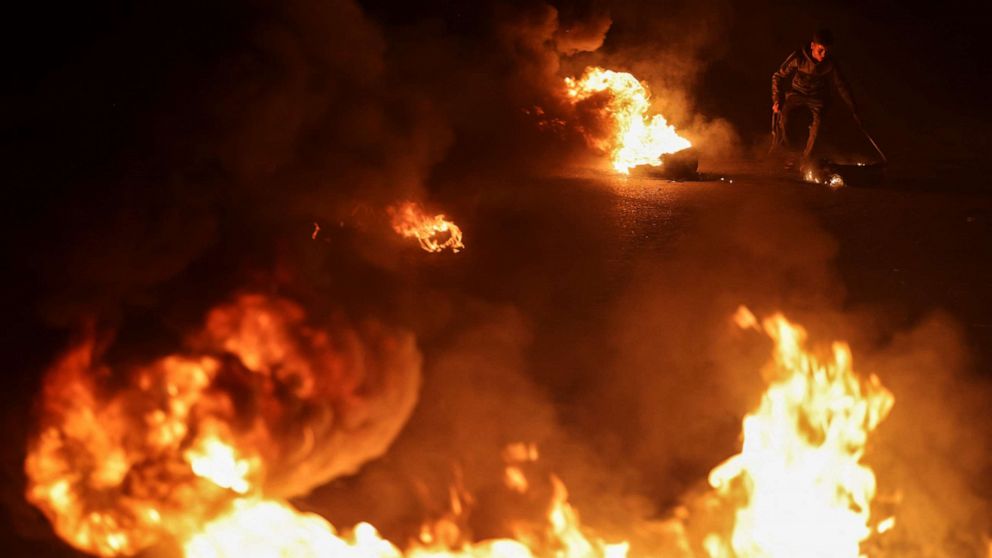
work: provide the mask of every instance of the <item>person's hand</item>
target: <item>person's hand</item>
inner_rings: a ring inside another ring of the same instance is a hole
[[[779,102],[774,102],[772,108],[772,109],[774,113],[778,113],[780,110],[780,106]]]

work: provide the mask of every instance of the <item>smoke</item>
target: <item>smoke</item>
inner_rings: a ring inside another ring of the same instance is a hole
[[[937,556],[980,556],[987,552],[987,535],[990,529],[989,518],[992,513],[992,487],[988,475],[992,467],[989,456],[992,427],[982,415],[992,394],[992,386],[987,379],[973,374],[974,362],[969,355],[961,326],[943,312],[928,316],[910,330],[898,334],[882,349],[869,355],[864,368],[878,372],[898,398],[891,417],[879,432],[877,444],[868,458],[879,469],[880,491],[891,496],[888,504],[894,508],[900,528],[889,543],[892,548],[914,548],[925,554]]]
[[[767,346],[742,347],[739,334],[730,319],[739,304],[746,304],[759,313],[780,309],[801,324],[809,316],[839,305],[845,293],[832,266],[838,244],[792,200],[776,193],[757,191],[740,207],[711,207],[699,214],[665,259],[638,261],[629,287],[620,298],[607,333],[617,355],[598,385],[590,390],[593,415],[609,414],[623,421],[614,428],[623,452],[645,475],[647,493],[658,501],[673,504],[718,463],[733,453],[743,414],[764,390],[757,372],[767,357]]]
[[[760,316],[777,310],[809,329],[812,345],[824,351],[833,340],[850,340],[854,349],[854,371],[863,377],[876,373],[896,398],[893,412],[870,439],[867,460],[880,479],[875,517],[895,514],[899,527],[875,549],[879,554],[908,551],[944,556],[982,556],[989,527],[988,441],[992,430],[980,411],[992,395],[992,388],[971,360],[961,327],[944,313],[924,314],[911,321],[880,304],[852,303],[838,266],[839,243],[793,194],[754,185],[740,206],[699,206],[691,217],[668,216],[665,220],[686,219],[685,235],[640,243],[651,256],[635,260],[631,281],[617,301],[611,322],[598,333],[615,356],[584,390],[575,429],[590,435],[595,446],[609,448],[622,466],[635,470],[641,492],[654,506],[654,512],[640,518],[669,517],[688,506],[691,536],[701,539],[709,526],[705,479],[710,470],[739,449],[742,416],[756,407],[765,385],[759,372],[770,357],[771,346],[741,333],[730,319],[738,304],[747,304]]]
[[[340,526],[370,519],[387,534],[407,535],[426,517],[443,513],[453,478],[478,497],[473,529],[480,535],[496,532],[515,506],[501,497],[501,450],[510,441],[537,442],[548,469],[561,474],[583,514],[603,526],[665,515],[703,480],[708,469],[736,450],[740,421],[763,388],[757,374],[767,350],[742,341],[728,319],[741,302],[761,313],[779,309],[823,339],[861,339],[868,364],[898,395],[890,427],[921,441],[904,460],[882,466],[902,480],[921,473],[925,487],[904,496],[946,512],[940,521],[923,514],[906,518],[914,526],[933,520],[955,541],[953,524],[974,524],[988,499],[977,479],[987,472],[976,442],[958,464],[947,447],[989,437],[986,425],[928,393],[930,378],[953,400],[963,396],[973,417],[988,392],[972,385],[959,334],[942,317],[892,341],[877,332],[907,329],[895,319],[864,325],[875,309],[851,308],[836,262],[840,243],[815,221],[799,195],[755,187],[742,206],[691,200],[691,209],[628,207],[632,200],[572,181],[535,181],[593,157],[579,134],[540,124],[569,113],[561,98],[561,79],[594,64],[630,72],[650,85],[659,111],[701,149],[703,163],[736,154],[739,119],[722,120],[713,98],[748,98],[750,89],[709,70],[712,60],[731,60],[746,41],[727,40],[741,14],[726,2],[643,4],[476,2],[453,9],[445,1],[402,8],[373,2],[295,0],[287,3],[146,6],[100,23],[104,38],[69,48],[44,76],[33,76],[12,123],[24,136],[12,152],[11,183],[25,199],[9,208],[16,233],[3,236],[11,268],[9,346],[23,348],[10,356],[7,397],[4,501],[18,531],[41,541],[51,536],[41,516],[23,502],[27,402],[39,391],[41,374],[87,322],[118,334],[99,361],[116,371],[170,355],[231,353],[222,341],[236,328],[204,329],[203,317],[245,291],[305,308],[307,317],[342,315],[343,325],[319,320],[293,336],[308,356],[321,330],[343,340],[354,362],[392,355],[367,370],[401,370],[359,409],[323,411],[325,450],[287,453],[271,480],[273,493],[297,496],[335,478],[296,503],[323,512]],[[419,197],[463,227],[467,249],[456,258],[430,260],[389,230],[386,206]],[[422,397],[407,423],[416,377],[411,332],[424,359]],[[927,409],[927,430],[910,432],[916,406]],[[254,370],[240,353],[229,374]],[[311,434],[287,433],[294,451]],[[360,429],[365,423],[383,427],[377,435]]]
[[[29,403],[41,387],[43,373],[86,327],[118,333],[112,345],[81,373],[95,383],[104,367],[126,376],[136,366],[158,366],[177,351],[195,358],[218,359],[242,426],[263,405],[242,352],[235,359],[221,358],[223,334],[202,333],[193,351],[184,339],[201,328],[202,316],[242,291],[277,293],[295,302],[275,302],[274,315],[303,304],[312,316],[341,315],[365,326],[301,326],[297,317],[285,327],[304,329],[288,335],[304,356],[348,360],[314,366],[339,370],[342,392],[328,399],[330,406],[301,405],[285,411],[273,427],[288,445],[269,455],[268,492],[296,496],[381,454],[406,420],[417,394],[417,356],[410,333],[393,333],[395,316],[390,314],[391,272],[364,256],[363,247],[392,237],[384,207],[399,200],[425,196],[424,178],[451,141],[450,131],[428,102],[411,91],[393,88],[383,33],[353,1],[299,2],[268,6],[257,4],[143,6],[105,23],[107,39],[88,41],[41,79],[24,84],[33,90],[13,125],[31,128],[17,147],[10,173],[20,192],[8,223],[18,231],[3,236],[12,267],[17,268],[6,303],[19,327],[5,330],[5,346],[25,347],[12,359],[5,404],[6,437],[4,500],[14,527],[44,550],[51,535],[42,515],[25,503],[24,452],[28,445]],[[325,224],[327,244],[310,240],[314,221]],[[273,354],[267,365],[278,368],[284,355]]]
[[[420,379],[420,356],[409,333],[391,331],[372,321],[357,329],[340,324],[315,329],[306,324],[302,309],[289,301],[256,295],[244,295],[209,312],[202,331],[192,335],[185,351],[135,365],[108,366],[91,335],[60,358],[47,373],[39,403],[38,428],[30,443],[25,467],[28,477],[27,498],[47,515],[59,535],[81,550],[98,555],[133,554],[172,536],[184,537],[188,528],[207,521],[234,496],[218,486],[242,493],[258,490],[271,497],[300,496],[338,476],[355,473],[364,463],[383,454],[405,423],[416,402]],[[220,456],[234,452],[227,462]]]
[[[724,38],[733,20],[734,8],[730,3],[720,0],[704,2],[676,2],[657,7],[631,2],[612,3],[609,11],[613,24],[602,48],[567,61],[564,65],[568,72],[578,75],[586,65],[597,65],[616,70],[629,72],[650,86],[655,111],[665,116],[701,153],[704,160],[718,160],[739,155],[739,140],[733,124],[715,114],[707,114],[697,103],[702,78],[712,60],[721,58],[731,47]]]

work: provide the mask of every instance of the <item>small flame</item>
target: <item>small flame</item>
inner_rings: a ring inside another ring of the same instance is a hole
[[[592,138],[587,134],[586,138],[594,147],[610,153],[613,169],[623,174],[629,174],[630,169],[639,165],[660,166],[661,156],[691,147],[691,143],[679,135],[673,126],[660,114],[649,115],[651,100],[647,87],[630,73],[613,71],[597,67],[588,67],[581,78],[565,77],[566,94],[572,103],[577,103],[603,93],[609,94],[609,101],[604,110],[614,123],[614,134],[608,138]]]
[[[520,467],[512,465],[505,467],[504,481],[507,487],[516,492],[521,493],[526,493],[529,488],[529,484],[525,475]]]
[[[778,314],[761,322],[766,334],[776,341],[774,379],[762,398],[760,407],[743,420],[743,450],[711,471],[710,484],[738,505],[729,551],[725,542],[710,537],[707,546],[711,556],[734,556],[738,558],[777,558],[804,556],[829,558],[860,557],[859,545],[870,536],[870,509],[876,486],[874,471],[861,462],[869,433],[886,417],[895,400],[874,375],[866,381],[853,374],[850,348],[842,342],[833,343],[831,360],[821,361],[804,349],[806,331]],[[894,525],[893,517],[877,526],[879,532]],[[739,317],[751,312],[738,310]]]
[[[804,181],[811,183],[827,185],[828,186],[835,189],[845,186],[844,178],[840,174],[834,173],[827,176],[820,174],[812,168],[807,168],[804,172]]]
[[[462,234],[460,228],[442,214],[430,216],[417,204],[413,202],[407,202],[387,208],[392,220],[392,228],[399,234],[407,238],[416,238],[423,250],[433,253],[449,249],[456,253],[463,249]]]

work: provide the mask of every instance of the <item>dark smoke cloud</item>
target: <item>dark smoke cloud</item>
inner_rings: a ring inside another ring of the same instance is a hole
[[[765,386],[759,372],[770,357],[771,345],[741,333],[730,319],[738,304],[747,304],[759,317],[778,310],[810,332],[811,346],[825,349],[834,339],[852,342],[855,371],[864,377],[874,372],[897,397],[893,412],[869,442],[868,462],[876,471],[880,485],[878,515],[894,512],[901,525],[882,551],[911,551],[942,556],[981,556],[985,549],[990,505],[988,476],[992,425],[980,412],[992,396],[992,387],[970,359],[963,331],[943,312],[907,320],[883,305],[851,302],[836,264],[840,245],[804,207],[799,196],[756,188],[742,206],[702,207],[687,232],[668,249],[668,258],[640,260],[630,285],[618,302],[612,322],[603,332],[616,357],[590,385],[578,418],[579,430],[593,434],[601,446],[615,448],[622,461],[637,472],[642,492],[663,518],[683,502],[703,519],[707,506],[699,504],[708,471],[738,450],[742,416],[755,408]]]
[[[715,464],[735,450],[740,419],[762,390],[756,374],[766,348],[743,346],[727,319],[739,303],[750,304],[758,313],[778,309],[831,340],[840,329],[882,353],[873,367],[900,392],[896,368],[925,371],[935,368],[890,365],[908,342],[889,343],[880,332],[900,328],[879,317],[872,334],[859,332],[867,310],[845,308],[845,288],[835,268],[838,245],[793,197],[757,191],[746,207],[707,207],[692,215],[686,234],[650,252],[609,295],[587,291],[615,256],[607,223],[587,222],[595,211],[624,212],[614,198],[553,188],[524,178],[554,174],[591,156],[580,137],[548,133],[535,125],[534,106],[560,114],[559,81],[593,63],[631,72],[652,86],[659,110],[713,157],[734,151],[737,128],[746,139],[765,133],[765,117],[751,119],[767,102],[767,76],[796,40],[783,32],[810,22],[769,6],[752,10],[717,1],[647,4],[631,2],[428,2],[399,7],[383,2],[297,0],[287,3],[186,3],[93,12],[84,25],[46,25],[45,70],[24,71],[25,91],[3,109],[17,140],[9,172],[18,200],[6,208],[15,233],[3,236],[13,275],[6,303],[19,326],[5,332],[12,354],[6,377],[8,448],[24,448],[24,418],[40,372],[66,343],[67,331],[84,319],[110,323],[122,332],[110,361],[157,357],[175,348],[211,305],[246,287],[289,297],[321,316],[336,312],[410,325],[425,356],[423,399],[395,446],[355,477],[339,479],[302,502],[344,525],[373,519],[388,533],[407,533],[427,515],[440,513],[455,466],[465,470],[465,484],[506,511],[497,492],[502,444],[515,440],[539,442],[547,462],[570,485],[581,510],[602,524],[664,513]],[[382,208],[404,198],[426,198],[464,224],[468,249],[455,260],[431,260],[392,237]],[[4,454],[4,500],[18,532],[39,540],[24,553],[60,555],[42,518],[23,503],[22,451]],[[929,343],[931,360],[960,349],[941,325],[908,336]],[[945,423],[956,439],[989,437],[986,426],[953,414]],[[950,485],[962,495],[983,466],[976,450]],[[588,325],[583,309],[591,299],[614,310],[613,319]],[[963,373],[940,379],[948,394],[963,394]],[[575,235],[563,246],[547,231],[566,227]],[[953,516],[983,509],[971,497]],[[463,270],[470,266],[500,271],[481,277]],[[933,417],[947,417],[948,407],[934,401]],[[512,212],[522,203],[546,217]],[[323,231],[316,243],[308,239],[315,220]],[[881,134],[909,133],[906,123]],[[914,104],[912,95],[898,99],[902,109]],[[939,477],[936,465],[925,471],[928,481]],[[513,250],[493,248],[510,239]]]
[[[714,466],[732,453],[740,428],[739,419],[763,389],[757,372],[767,357],[767,347],[742,347],[730,318],[740,304],[748,304],[758,313],[781,309],[801,323],[808,315],[840,305],[844,291],[831,264],[837,250],[837,243],[791,199],[757,191],[743,207],[708,207],[664,261],[641,261],[630,287],[620,300],[606,335],[616,348],[616,358],[590,396],[595,415],[618,412],[624,423],[615,429],[624,453],[645,473],[649,491],[659,502],[674,502]]]
[[[662,5],[652,5],[634,2],[612,2],[609,11],[613,24],[602,48],[588,54],[577,56],[565,63],[566,71],[578,75],[586,65],[598,65],[611,69],[629,72],[649,85],[654,103],[652,108],[664,116],[710,160],[738,156],[739,142],[734,126],[720,115],[703,111],[697,101],[702,77],[713,59],[718,58],[732,48],[725,39],[736,11],[730,2],[715,0],[704,2],[673,2]]]
[[[892,548],[908,547],[933,556],[982,556],[986,551],[992,513],[992,485],[989,481],[992,425],[985,415],[992,389],[987,377],[974,375],[974,359],[969,353],[961,326],[942,311],[928,316],[912,329],[896,335],[889,344],[866,359],[862,369],[877,371],[897,397],[891,416],[879,431],[877,445],[868,458],[877,465],[881,491],[897,495],[895,504],[900,528],[891,542]]]
[[[74,53],[54,52],[46,73],[23,72],[22,112],[10,118],[20,137],[9,172],[15,195],[7,224],[17,231],[3,236],[12,267],[17,269],[6,302],[19,328],[5,330],[5,346],[21,346],[5,379],[7,452],[4,456],[4,500],[19,534],[38,539],[24,552],[45,553],[51,536],[41,515],[23,502],[23,463],[29,405],[44,370],[83,322],[123,332],[107,356],[110,365],[153,359],[173,351],[210,306],[245,288],[267,292],[280,291],[321,313],[375,314],[378,299],[388,306],[388,294],[345,297],[352,289],[385,287],[390,283],[353,248],[352,239],[362,234],[383,237],[393,234],[374,220],[387,203],[424,195],[424,178],[450,142],[450,132],[426,100],[394,86],[385,58],[386,42],[379,28],[351,1],[263,4],[224,3],[206,7],[186,3],[128,8],[99,24],[100,38],[71,33],[62,47]],[[344,223],[330,246],[309,240],[313,222]]]
[[[337,322],[311,327],[303,310],[288,300],[245,293],[209,312],[201,330],[191,336],[182,352],[132,366],[107,366],[95,333],[79,341],[46,372],[25,468],[29,479],[27,498],[49,518],[58,533],[84,551],[100,555],[113,548],[132,554],[184,534],[184,525],[206,523],[234,496],[210,482],[204,483],[193,456],[208,453],[212,440],[232,445],[239,457],[254,462],[245,469],[244,487],[228,484],[244,494],[252,486],[271,498],[300,496],[336,477],[357,472],[367,461],[382,456],[406,422],[415,405],[420,385],[420,358],[411,335],[370,321],[358,328]],[[144,512],[155,509],[154,520]]]

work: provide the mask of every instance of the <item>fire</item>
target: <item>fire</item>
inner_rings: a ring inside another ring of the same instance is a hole
[[[196,446],[183,453],[194,474],[210,481],[220,487],[232,490],[240,494],[246,494],[250,487],[248,475],[253,469],[251,460],[239,458],[234,448],[214,437],[201,438]]]
[[[834,342],[830,358],[822,360],[805,350],[806,331],[777,314],[760,322],[743,307],[734,318],[738,325],[764,331],[775,343],[774,365],[769,372],[771,382],[757,409],[743,420],[743,449],[710,472],[709,483],[738,506],[730,542],[711,537],[706,544],[711,557],[762,558],[809,556],[836,558],[861,556],[860,546],[871,534],[871,504],[877,487],[873,470],[862,462],[868,436],[888,414],[895,400],[874,375],[865,380],[853,373],[851,351],[845,343]],[[874,528],[880,533],[895,525],[891,517]]]
[[[625,558],[628,550],[627,542],[609,544],[584,532],[578,514],[568,502],[568,494],[563,483],[552,475],[553,496],[547,515],[547,524],[542,526],[520,525],[515,527],[514,538],[501,538],[472,542],[459,525],[464,508],[460,491],[451,489],[451,515],[422,526],[420,536],[404,550],[381,536],[371,524],[361,522],[349,531],[341,532],[319,515],[297,511],[285,502],[255,498],[237,499],[226,511],[183,543],[185,558],[228,558],[246,556],[261,558],[290,556],[304,558],[320,558],[331,556],[345,558],[535,558],[539,556],[555,556],[559,558]],[[534,445],[516,444],[507,448],[508,469],[537,459]]]
[[[299,512],[284,502],[248,498],[235,501],[227,512],[210,523],[183,544],[185,558],[224,558],[248,556],[260,558],[291,556],[295,558],[321,558],[325,557],[358,558],[398,558],[401,554],[395,546],[380,537],[377,531],[369,524],[361,523],[346,537],[339,536],[333,526],[319,515]]]
[[[829,170],[819,168],[811,165],[805,167],[803,173],[803,178],[806,182],[826,185],[834,189],[843,187],[845,184],[843,177],[839,174],[829,172]]]
[[[512,496],[539,502],[544,516],[507,523],[504,537],[476,541],[467,527],[474,501],[459,483],[450,490],[449,514],[423,524],[418,537],[402,545],[386,539],[368,522],[341,531],[319,515],[297,510],[287,501],[382,454],[410,414],[419,382],[419,358],[410,339],[373,328],[373,333],[329,332],[306,325],[303,309],[283,299],[247,294],[208,312],[201,329],[189,337],[182,352],[115,370],[103,363],[92,336],[70,350],[50,369],[39,404],[43,416],[26,458],[27,499],[49,517],[57,534],[78,550],[105,557],[137,554],[167,540],[179,544],[186,558],[294,557],[401,558],[627,558],[628,541],[608,542],[583,525],[563,482],[553,475],[531,478],[539,454],[535,444],[517,443],[503,448],[503,483]],[[871,517],[876,475],[862,460],[869,435],[889,413],[895,400],[874,375],[864,380],[854,373],[849,346],[835,341],[827,359],[806,350],[806,331],[778,314],[760,321],[743,306],[733,317],[738,327],[766,333],[775,343],[773,363],[765,373],[770,382],[757,410],[744,417],[742,450],[712,470],[708,478],[717,498],[733,507],[733,528],[711,533],[701,542],[710,558],[860,557],[863,542],[896,527],[896,517]],[[550,487],[550,501],[534,500],[534,486]]]
[[[649,115],[651,103],[650,94],[646,86],[629,73],[612,71],[597,67],[588,67],[581,78],[565,77],[565,83],[568,99],[574,104],[601,94],[608,94],[608,103],[603,110],[614,123],[613,136],[606,138],[594,138],[587,134],[587,140],[596,148],[609,153],[615,170],[624,174],[629,174],[630,169],[639,165],[660,166],[661,156],[691,147],[691,143],[679,135],[673,126],[660,114]]]
[[[387,209],[392,219],[392,228],[399,234],[407,238],[416,238],[423,249],[428,252],[440,252],[447,248],[456,253],[463,249],[462,234],[460,228],[442,214],[430,216],[417,204],[413,202],[406,202]]]
[[[419,380],[419,358],[409,339],[374,328],[368,333],[317,330],[305,324],[303,310],[289,301],[257,295],[244,295],[207,313],[202,329],[190,336],[181,352],[131,366],[104,364],[93,336],[63,354],[48,373],[38,406],[42,413],[37,436],[31,440],[25,465],[28,481],[26,498],[49,518],[58,536],[77,549],[97,556],[133,556],[168,541],[178,544],[186,558],[294,557],[415,558],[626,558],[627,543],[607,543],[583,528],[563,483],[551,475],[552,496],[542,520],[521,520],[504,526],[510,536],[476,541],[466,527],[473,500],[463,489],[451,488],[449,514],[423,525],[419,537],[402,547],[382,537],[372,525],[363,523],[341,532],[321,516],[296,510],[288,501],[382,453],[408,417]],[[535,484],[526,471],[539,459],[534,444],[512,444],[503,451],[506,489],[533,500],[529,490]]]
[[[49,518],[57,534],[74,548],[99,556],[134,555],[165,540],[184,540],[220,514],[261,493],[281,498],[302,494],[384,452],[413,409],[419,384],[419,357],[411,338],[369,323],[367,330],[315,329],[305,323],[303,309],[286,300],[249,293],[209,311],[202,329],[188,339],[182,351],[137,365],[111,367],[102,362],[93,335],[86,338],[60,358],[48,372],[39,402],[40,420],[36,436],[29,443],[25,466],[27,481],[26,498]]]

